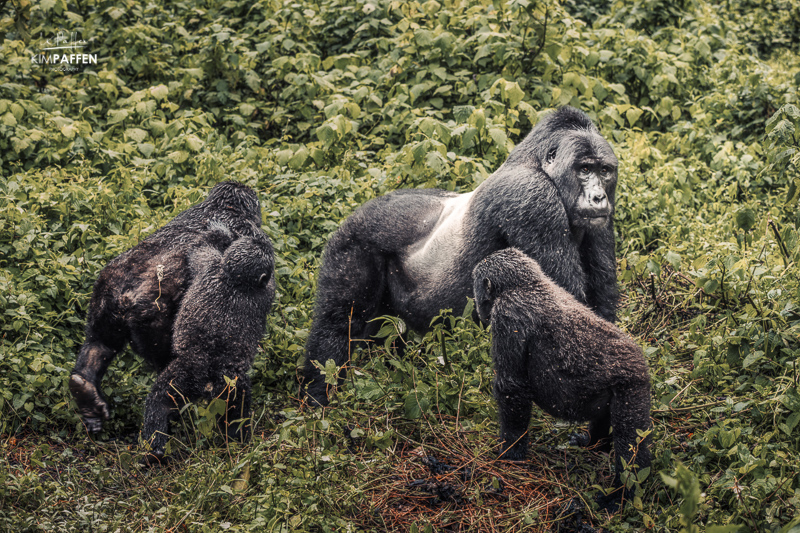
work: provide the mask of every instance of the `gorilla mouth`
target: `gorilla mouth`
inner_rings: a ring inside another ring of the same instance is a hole
[[[611,213],[593,213],[591,214],[585,214],[578,217],[578,224],[587,226],[592,227],[597,227],[604,226],[607,222],[611,216]]]
[[[610,217],[610,213],[598,213],[584,214],[579,216],[579,219],[592,222],[596,222],[602,220],[608,219]]]

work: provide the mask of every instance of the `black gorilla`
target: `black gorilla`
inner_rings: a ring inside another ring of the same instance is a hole
[[[235,182],[226,182],[215,185],[206,200],[184,211],[163,227],[134,247],[113,259],[101,272],[94,286],[86,327],[86,339],[78,354],[69,385],[89,432],[99,432],[103,420],[109,418],[109,406],[101,394],[100,383],[112,359],[130,342],[133,349],[158,371],[164,370],[172,358],[173,324],[184,296],[192,281],[192,274],[187,264],[190,253],[200,247],[211,246],[223,252],[236,238],[260,234],[261,214],[260,205],[254,190]]]
[[[577,422],[590,421],[589,436],[581,440],[581,445],[610,448],[609,431],[611,426],[616,458],[615,487],[621,487],[622,459],[643,468],[650,465],[649,437],[637,447],[637,431],[650,429],[650,384],[648,368],[641,349],[633,340],[613,324],[599,317],[547,277],[537,263],[515,248],[510,248],[495,253],[477,264],[473,272],[476,307],[482,322],[491,324],[493,336],[492,355],[496,372],[494,392],[498,407],[500,424],[501,459],[524,460],[527,447],[527,434],[533,402],[554,417]],[[620,489],[603,504],[614,509],[625,492]]]
[[[188,258],[194,279],[184,297],[175,321],[173,343],[174,358],[159,375],[147,399],[142,437],[150,443],[152,458],[163,458],[170,422],[177,417],[181,406],[202,397],[210,399],[221,396],[227,387],[225,377],[235,380],[235,387],[229,394],[226,420],[228,437],[242,440],[249,435],[249,430],[242,432],[234,421],[249,416],[251,397],[249,378],[246,373],[252,365],[266,326],[266,317],[275,295],[274,258],[272,246],[265,234],[237,239],[223,254],[210,247],[197,250]]]
[[[585,114],[568,106],[550,114],[537,125],[497,171],[471,193],[458,194],[437,190],[399,190],[368,202],[347,219],[328,241],[319,275],[314,322],[306,346],[305,381],[311,402],[327,405],[327,390],[313,362],[333,359],[338,366],[347,362],[351,340],[368,336],[367,321],[383,314],[397,314],[413,329],[425,330],[442,308],[461,312],[472,293],[471,271],[477,262],[496,250],[514,246],[539,262],[545,272],[557,283],[604,318],[613,321],[618,300],[613,215],[618,162],[611,148]]]

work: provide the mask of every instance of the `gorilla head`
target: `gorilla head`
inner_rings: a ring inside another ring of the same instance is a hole
[[[473,271],[475,304],[481,322],[486,325],[492,324],[492,306],[495,300],[509,291],[529,288],[534,286],[546,277],[537,263],[528,258],[518,250],[511,248],[496,252],[476,265]]]
[[[227,226],[237,235],[243,235],[254,234],[253,225],[257,227],[261,226],[261,210],[259,201],[255,192],[243,184],[233,181],[226,181],[218,184],[213,187],[205,201],[197,206],[209,219],[221,222]],[[196,218],[196,214],[186,211],[175,219],[183,221],[181,217],[185,212],[191,218]]]
[[[617,178],[618,162],[612,148],[585,114],[573,108],[566,107],[544,117],[508,159],[510,163],[517,157],[533,153],[542,163],[542,169],[553,180],[568,214],[572,228],[588,229],[605,227],[613,216]]]
[[[245,287],[266,286],[271,280],[274,266],[273,261],[274,254],[271,243],[266,235],[256,235],[251,237],[244,237],[236,241],[225,251],[222,261],[224,271],[233,284]]]

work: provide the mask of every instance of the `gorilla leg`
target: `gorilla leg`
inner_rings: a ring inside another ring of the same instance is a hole
[[[87,429],[91,433],[95,433],[101,430],[103,420],[107,420],[110,416],[109,407],[100,390],[100,383],[109,365],[125,344],[125,339],[114,342],[107,339],[102,339],[91,328],[87,328],[87,337],[77,356],[76,364],[70,377],[69,388],[78,405],[79,410]]]
[[[367,329],[367,321],[375,317],[380,306],[385,288],[385,261],[377,252],[364,249],[365,245],[340,230],[331,239],[326,249],[324,261],[319,277],[314,321],[306,344],[305,379],[307,388],[306,394],[312,405],[328,405],[327,386],[313,362],[319,362],[323,367],[328,359],[332,359],[337,366],[341,366],[347,362],[352,349],[351,340],[363,339]],[[339,384],[343,381],[340,375]]]
[[[500,459],[513,461],[525,459],[528,440],[528,428],[531,416],[533,402],[523,391],[500,388],[495,382],[494,393],[498,407],[501,447]]]
[[[641,444],[637,444],[637,430],[645,431],[651,428],[650,413],[650,399],[649,382],[615,390],[610,407],[611,420],[615,453],[615,471],[614,487],[619,489],[609,495],[598,498],[598,502],[602,508],[614,513],[624,498],[628,500],[634,496],[632,490],[623,487],[621,476],[623,469],[623,459],[627,465],[635,464],[640,469],[650,466],[651,462],[650,448],[651,440],[649,436]]]
[[[191,386],[190,379],[196,381],[201,374],[195,374],[194,370],[186,367],[185,362],[176,360],[171,363],[158,376],[150,392],[147,397],[142,438],[150,444],[151,454],[155,461],[148,459],[148,462],[158,462],[164,455],[164,451],[169,435],[170,422],[178,418],[180,408],[188,402],[196,399],[201,395]]]
[[[250,439],[252,425],[250,421],[242,421],[250,416],[251,402],[251,384],[249,378],[244,374],[235,376],[235,387],[229,387],[223,379],[220,390],[214,396],[219,397],[226,400],[228,406],[224,420],[220,419],[220,429],[226,432],[229,440],[233,440],[241,442],[246,442]]]

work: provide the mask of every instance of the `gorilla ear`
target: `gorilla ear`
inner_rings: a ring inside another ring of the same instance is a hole
[[[548,152],[545,159],[545,164],[550,164],[554,161],[557,154],[557,148],[553,146]]]
[[[266,285],[269,281],[271,276],[267,273],[262,273],[258,280],[259,285]]]

